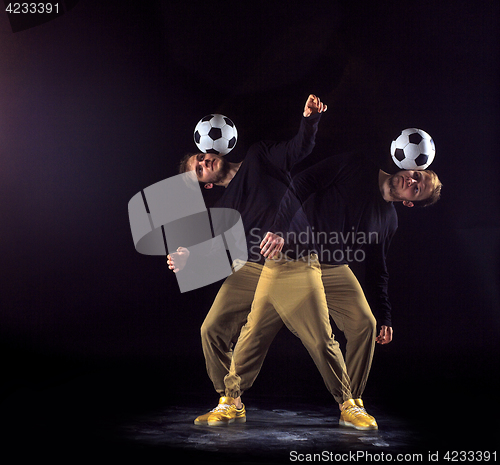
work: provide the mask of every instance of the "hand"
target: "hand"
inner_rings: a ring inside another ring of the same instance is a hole
[[[261,254],[266,258],[272,259],[277,254],[282,250],[284,243],[284,239],[280,236],[271,232],[267,232],[266,236],[265,236],[260,245],[261,250]]]
[[[327,109],[327,105],[321,102],[319,98],[312,94],[310,94],[304,108],[303,117],[308,117],[312,114],[325,112]]]
[[[387,344],[391,342],[392,340],[393,335],[393,331],[392,327],[385,326],[381,326],[381,329],[379,335],[376,339],[376,342],[380,344]]]
[[[167,255],[167,262],[169,269],[173,270],[174,273],[176,273],[184,268],[190,253],[188,249],[183,247],[179,247],[176,252],[171,254]]]

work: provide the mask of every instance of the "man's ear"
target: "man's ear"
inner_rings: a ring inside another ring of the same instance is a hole
[[[211,183],[206,183],[205,185],[204,183],[204,187],[205,189],[209,189],[213,188],[213,184]]]
[[[414,207],[414,206],[413,202],[409,201],[405,201],[407,200],[403,201],[403,205],[407,207]]]

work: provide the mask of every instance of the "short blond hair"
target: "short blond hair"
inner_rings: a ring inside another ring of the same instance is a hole
[[[442,187],[442,184],[437,175],[434,171],[430,170],[424,170],[430,177],[433,187],[430,196],[423,200],[415,201],[413,202],[415,206],[426,207],[434,204],[440,199]]]

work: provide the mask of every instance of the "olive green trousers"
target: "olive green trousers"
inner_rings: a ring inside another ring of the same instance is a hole
[[[237,397],[252,386],[260,370],[272,340],[284,323],[302,342],[312,357],[333,397],[340,403],[348,399],[361,397],[365,387],[372,361],[376,332],[376,323],[359,283],[348,266],[320,266],[315,256],[311,255],[305,260],[289,261],[284,259],[266,261],[265,267],[249,262],[224,282],[202,326],[202,342],[208,373],[219,395]],[[338,343],[333,336],[330,324],[329,314],[344,333],[347,341],[345,362]]]

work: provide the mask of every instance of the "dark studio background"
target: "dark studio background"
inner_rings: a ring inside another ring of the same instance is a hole
[[[499,122],[499,4],[495,1],[420,1],[272,3],[147,2],[80,0],[73,9],[53,21],[13,34],[6,12],[0,13],[0,363],[0,412],[9,428],[8,442],[18,444],[20,453],[29,452],[29,443],[51,452],[80,439],[89,447],[107,442],[94,436],[93,429],[101,420],[186,403],[192,398],[211,409],[218,399],[206,374],[198,330],[221,283],[180,295],[174,275],[167,269],[164,258],[139,255],[133,247],[126,204],[139,190],[177,173],[177,162],[184,153],[196,149],[191,137],[196,122],[207,113],[220,112],[235,120],[240,140],[228,159],[240,161],[249,145],[260,139],[286,139],[295,133],[307,94],[316,93],[330,107],[321,120],[317,149],[304,166],[336,151],[369,146],[374,154],[389,154],[390,142],[406,127],[420,127],[433,135],[438,151],[432,167],[444,183],[442,200],[427,211],[397,207],[400,225],[389,254],[390,293],[393,306],[394,342],[377,350],[365,398],[422,428],[434,441],[459,441],[473,427],[481,450],[495,448],[486,436],[496,430],[499,356]],[[298,340],[284,330],[279,333],[256,384],[246,395],[247,406],[260,398],[274,397],[279,407],[299,399],[333,403],[312,361]]]

